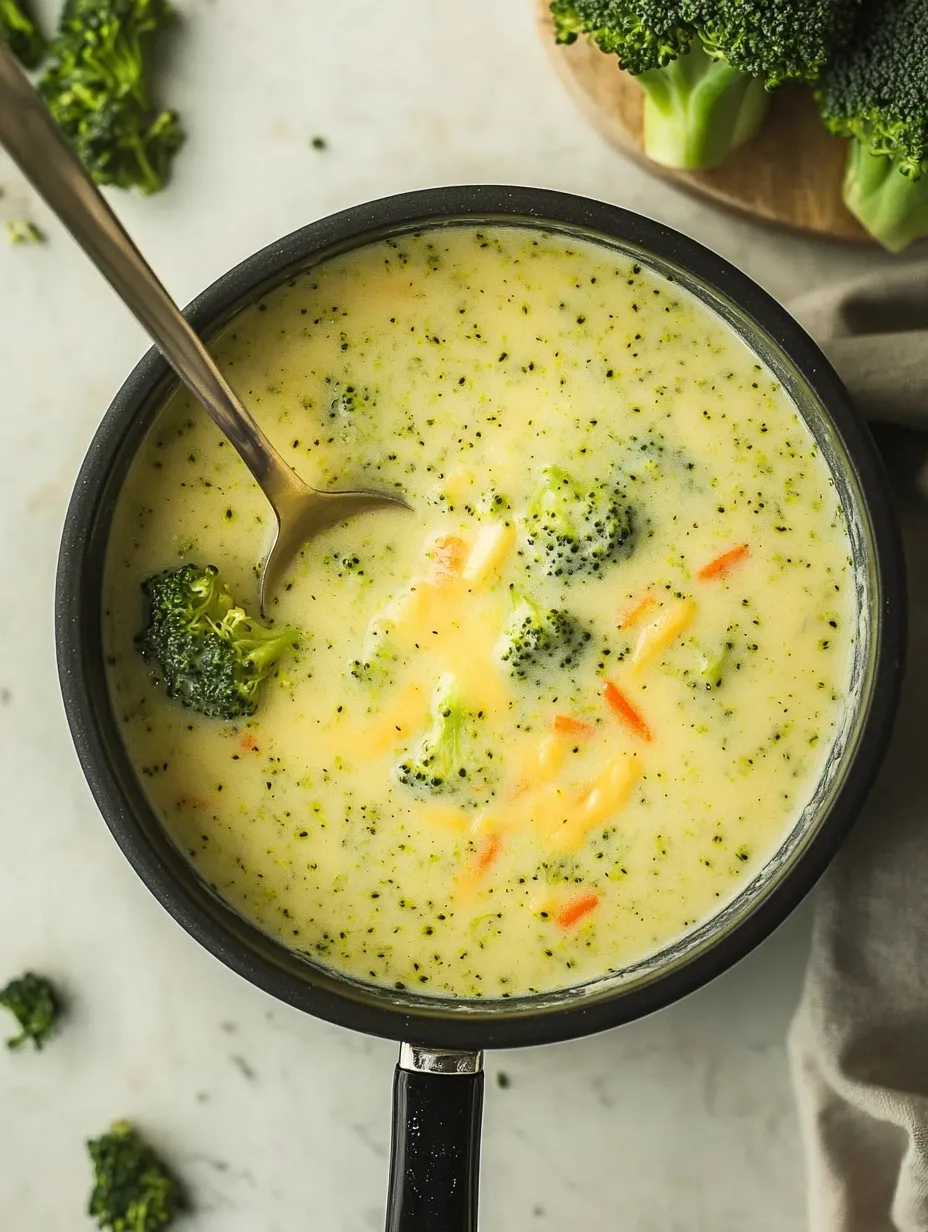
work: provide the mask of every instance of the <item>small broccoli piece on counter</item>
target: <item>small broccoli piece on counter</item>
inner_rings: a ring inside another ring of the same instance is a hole
[[[584,573],[598,573],[605,565],[629,556],[633,550],[635,529],[634,512],[623,491],[608,484],[585,489],[576,484],[567,473],[557,467],[549,466],[543,472],[543,483],[523,521],[524,539],[532,558],[550,577]]]
[[[47,45],[32,16],[27,0],[0,0],[0,42],[5,43],[25,67],[31,69],[36,68],[44,56]]]
[[[290,628],[270,628],[235,605],[215,566],[201,567],[191,564],[150,577],[141,587],[148,603],[148,622],[136,639],[137,648],[145,660],[157,666],[169,696],[211,718],[231,719],[251,715],[256,709],[258,689],[284,653],[298,642],[298,632]]]
[[[51,63],[40,80],[40,90],[55,121],[68,138],[81,162],[96,183],[153,193],[166,186],[173,157],[185,138],[174,112],[157,108],[150,99],[147,57],[152,36],[173,20],[174,12],[166,0],[66,0],[57,34],[50,47]]]
[[[816,95],[821,116],[828,130],[838,136],[851,138],[844,187],[844,201],[850,211],[885,248],[896,253],[928,233],[928,2],[924,0],[868,0],[852,40],[824,70]]]
[[[859,0],[555,0],[551,6],[557,42],[570,43],[583,33],[604,52],[616,56],[620,67],[635,77],[644,92],[644,148],[650,159],[675,168],[695,170],[717,166],[758,131],[767,115],[769,91],[790,80],[813,81],[832,52],[849,34]]]
[[[28,972],[0,989],[0,1006],[11,1013],[19,1026],[19,1034],[9,1039],[6,1046],[15,1050],[30,1041],[40,1051],[53,1032],[62,1012],[61,1000],[50,981],[42,976]]]
[[[490,768],[486,763],[493,755],[480,752],[478,735],[481,715],[470,713],[463,702],[454,675],[447,674],[439,680],[432,697],[430,726],[397,766],[396,773],[400,782],[410,788],[436,795],[456,793],[469,789],[486,787],[490,778]]]
[[[119,1121],[104,1135],[87,1143],[94,1170],[94,1180],[88,1211],[100,1228],[115,1232],[155,1232],[168,1227],[179,1213],[188,1207],[182,1187],[153,1149],[127,1121]]]
[[[497,647],[498,658],[518,680],[540,680],[553,668],[567,668],[573,665],[583,653],[591,639],[591,633],[580,625],[568,612],[556,609],[544,609],[531,599],[522,598],[515,607]]]
[[[36,225],[27,220],[16,219],[18,220],[7,220],[4,224],[4,230],[9,243],[15,246],[41,244],[45,242],[45,236]]]

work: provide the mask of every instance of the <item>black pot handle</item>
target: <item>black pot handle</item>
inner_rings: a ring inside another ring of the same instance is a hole
[[[484,1082],[481,1053],[429,1049],[403,1044],[394,1080],[393,1133],[386,1232],[476,1232],[477,1220],[480,1144]]]

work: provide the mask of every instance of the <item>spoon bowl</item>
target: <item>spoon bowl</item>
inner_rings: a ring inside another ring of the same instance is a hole
[[[322,491],[305,484],[291,469],[283,485],[263,487],[276,516],[276,528],[271,546],[262,565],[259,582],[259,602],[262,616],[289,567],[307,542],[331,527],[357,516],[380,509],[395,508],[409,509],[408,505],[400,496],[368,490]]]

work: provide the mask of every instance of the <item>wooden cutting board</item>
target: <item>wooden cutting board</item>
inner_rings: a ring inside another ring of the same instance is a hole
[[[723,166],[706,172],[671,171],[647,160],[642,151],[642,91],[633,79],[617,68],[615,57],[601,52],[581,37],[569,47],[555,45],[547,0],[536,0],[541,36],[564,83],[578,105],[611,144],[646,165],[648,169],[702,195],[754,217],[811,232],[846,239],[867,239],[866,233],[843,205],[841,191],[846,155],[846,142],[829,136],[818,119],[809,90],[804,88],[784,88],[773,95],[770,115],[758,136],[731,155]]]

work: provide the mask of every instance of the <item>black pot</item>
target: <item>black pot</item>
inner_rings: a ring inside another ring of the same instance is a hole
[[[314,1015],[354,1029],[403,1041],[395,1086],[395,1123],[388,1230],[452,1232],[475,1228],[482,1084],[480,1050],[565,1040],[625,1023],[673,1002],[721,973],[750,951],[784,919],[817,880],[847,832],[879,766],[896,708],[904,645],[905,585],[896,525],[884,473],[867,430],[821,352],[788,314],[751,281],[708,250],[656,222],[602,203],[548,191],[491,185],[421,191],[363,204],[305,227],[251,257],[213,284],[187,310],[192,325],[208,338],[264,293],[329,255],[396,233],[464,221],[538,226],[594,239],[675,278],[723,316],[782,380],[819,443],[841,499],[852,541],[859,621],[852,689],[845,722],[814,799],[778,853],[716,918],[620,975],[556,993],[495,1001],[453,1001],[371,986],[338,975],[283,947],[241,918],[211,892],[163,832],[127,756],[106,687],[101,614],[103,571],[114,505],[133,455],[176,380],[157,351],[147,353],[116,396],[90,447],[72,498],[61,547],[56,604],[59,673],[70,727],[87,780],[113,836],[144,882],[180,924],[225,964],[267,992]]]

